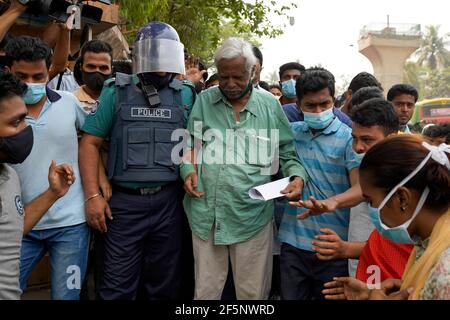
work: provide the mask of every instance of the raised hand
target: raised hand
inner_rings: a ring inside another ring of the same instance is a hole
[[[203,75],[208,71],[204,70],[200,71],[199,66],[199,62],[200,64],[199,58],[191,57],[192,56],[188,57],[185,63],[186,74],[185,79],[189,80],[190,81],[194,84],[196,84],[200,82],[203,77]]]
[[[304,208],[308,209],[308,210],[298,215],[297,218],[303,220],[315,215],[319,215],[328,212],[332,212],[336,210],[338,206],[338,202],[333,198],[322,200],[317,200],[312,195],[309,200],[304,201],[302,200],[295,202],[289,202],[290,205]]]
[[[75,177],[73,169],[70,165],[66,164],[62,164],[57,166],[55,161],[53,159],[49,168],[48,178],[49,184],[49,190],[58,198],[64,196],[68,191],[70,187],[75,181]]]

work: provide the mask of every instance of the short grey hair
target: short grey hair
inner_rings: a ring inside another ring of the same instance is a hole
[[[251,75],[253,69],[257,62],[257,60],[253,52],[251,44],[243,39],[235,37],[230,37],[232,38],[227,39],[216,52],[214,58],[216,67],[221,59],[233,59],[243,57],[246,61],[246,70],[249,75]]]

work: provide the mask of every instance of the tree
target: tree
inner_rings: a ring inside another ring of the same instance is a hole
[[[270,72],[267,78],[265,79],[271,84],[278,84],[279,82],[279,74],[277,70],[273,70],[275,71]]]
[[[426,27],[427,32],[422,40],[421,46],[417,52],[418,58],[418,64],[423,66],[426,65],[432,70],[439,69],[441,70],[449,66],[450,66],[450,53],[445,47],[450,43],[446,39],[448,35],[441,37],[439,35],[439,30],[440,26],[430,25]]]
[[[336,97],[343,94],[347,91],[349,86],[352,79],[352,76],[348,74],[344,74],[346,75],[342,75],[337,79],[336,84],[336,88],[335,93],[336,91]]]
[[[297,5],[293,2],[288,5],[280,5],[275,1],[253,0],[156,0],[149,1],[121,0],[120,5],[121,14],[126,18],[127,22],[124,32],[132,43],[135,34],[138,29],[150,21],[163,21],[173,26],[177,31],[189,52],[210,63],[214,52],[221,41],[228,35],[243,35],[252,40],[259,36],[275,37],[281,34],[285,25],[274,25],[270,18],[275,15],[288,17],[288,12]]]
[[[412,61],[407,61],[404,68],[403,76],[403,80],[404,82],[412,85],[420,92],[422,92],[424,83],[423,84],[423,79],[427,77],[427,73],[426,68]]]
[[[426,28],[427,30],[420,47],[413,56],[411,60],[407,61],[405,65],[403,74],[404,82],[415,86],[419,92],[419,100],[434,98],[450,97],[450,53],[446,47],[450,42],[445,40],[448,35],[441,37],[439,35],[439,26],[430,25]]]
[[[422,98],[427,99],[445,97],[450,97],[450,66],[442,70],[431,70],[423,86]]]

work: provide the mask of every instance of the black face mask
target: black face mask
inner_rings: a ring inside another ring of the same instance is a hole
[[[5,69],[8,60],[6,56],[0,56],[0,70],[1,70]]]
[[[201,82],[200,82],[196,84],[195,85],[195,90],[197,94],[204,90],[205,89],[205,85]]]
[[[33,131],[31,126],[27,126],[24,130],[15,135],[6,137],[0,137],[0,163],[8,163],[13,164],[22,163],[28,156],[31,152],[33,145],[34,140],[33,135]]]
[[[82,80],[85,85],[91,90],[96,92],[100,92],[102,89],[105,81],[111,77],[111,75],[107,75],[97,72],[82,72]]]
[[[170,73],[163,77],[150,73],[141,73],[140,76],[144,83],[147,84],[151,84],[158,90],[159,90],[167,86],[171,81],[173,77],[172,73],[171,75]]]

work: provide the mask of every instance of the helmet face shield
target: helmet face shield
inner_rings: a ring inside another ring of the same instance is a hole
[[[185,75],[184,46],[181,42],[168,39],[143,39],[134,43],[133,51],[133,73],[137,74],[151,72],[165,72]]]

